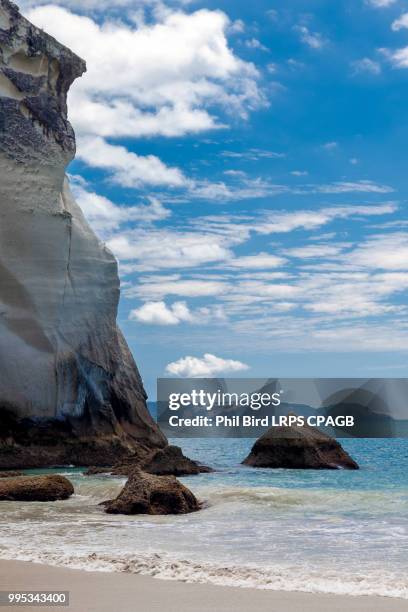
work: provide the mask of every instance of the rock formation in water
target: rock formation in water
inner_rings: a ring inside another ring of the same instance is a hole
[[[212,468],[208,467],[186,457],[183,453],[181,447],[170,445],[162,449],[153,450],[146,458],[138,462],[138,466],[145,472],[159,476],[172,475],[177,476],[196,475],[202,473],[209,473],[213,472]],[[95,475],[107,473],[113,476],[129,476],[135,468],[135,461],[129,461],[124,462],[120,462],[116,465],[109,467],[90,466],[84,475]]]
[[[131,474],[124,488],[116,499],[107,501],[102,503],[107,513],[116,514],[149,514],[153,515],[172,514],[185,514],[200,510],[200,504],[190,490],[183,485],[173,476],[157,476],[145,473],[136,467]]]
[[[4,479],[0,483],[0,501],[26,501],[31,502],[36,501],[45,502],[68,499],[74,492],[73,484],[66,478],[60,475],[52,474],[54,475],[36,476],[24,476]]]
[[[65,170],[75,153],[75,136],[67,118],[66,94],[73,81],[85,72],[85,63],[68,49],[24,19],[15,5],[7,0],[0,0],[0,468],[26,467],[52,464],[109,465],[130,454],[141,456],[168,443],[147,412],[142,382],[127,345],[116,323],[119,289],[117,264],[113,255],[92,232],[70,192]]]
[[[190,459],[184,455],[181,448],[177,446],[167,446],[166,448],[153,451],[144,463],[142,468],[145,472],[159,476],[170,475],[178,476],[191,475],[196,475],[202,473],[212,473],[212,469],[195,461]]]
[[[5,478],[12,478],[16,477],[23,476],[23,472],[16,470],[7,470],[9,471],[4,471],[0,472],[0,479]]]
[[[337,441],[318,429],[307,425],[301,426],[288,426],[272,427],[255,442],[250,453],[242,463],[251,467],[266,468],[311,469],[358,469],[358,465],[341,446]]]

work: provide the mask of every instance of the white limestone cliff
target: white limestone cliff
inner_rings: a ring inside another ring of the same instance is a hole
[[[71,83],[85,71],[85,62],[21,16],[16,6],[7,0],[0,0],[0,466],[33,465],[69,462],[83,464],[110,462],[120,454],[165,446],[166,440],[150,417],[145,404],[145,393],[138,371],[125,341],[116,323],[119,294],[119,280],[115,258],[93,233],[70,192],[65,170],[75,153],[74,133],[67,119],[66,96]],[[15,462],[16,448],[23,458]]]

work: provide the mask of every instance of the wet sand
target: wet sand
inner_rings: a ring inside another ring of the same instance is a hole
[[[179,612],[245,612],[251,611],[286,612],[354,612],[400,612],[407,611],[407,600],[376,597],[363,597],[328,595],[319,595],[296,592],[285,592],[244,588],[214,586],[209,584],[194,584],[156,579],[152,577],[120,573],[90,572],[24,562],[8,561],[0,561],[0,590],[37,590],[70,591],[70,607],[58,607],[54,609],[75,612],[112,612],[119,610],[126,612],[142,611]],[[18,607],[5,606],[3,610],[27,609],[49,611],[53,609],[49,607]]]

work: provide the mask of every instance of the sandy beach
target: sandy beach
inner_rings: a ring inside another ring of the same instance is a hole
[[[211,610],[219,612],[245,611],[252,610],[262,611],[315,612],[343,612],[347,610],[351,612],[401,612],[406,610],[407,600],[376,597],[361,597],[312,594],[241,588],[221,587],[203,584],[190,584],[122,573],[87,572],[24,562],[0,561],[0,590],[68,590],[70,594],[70,604],[68,609],[74,612],[112,612],[117,609],[126,612],[132,612],[136,609],[145,611],[188,612],[202,612]],[[50,608],[37,607],[36,610],[50,610]],[[4,607],[11,610],[16,608]]]

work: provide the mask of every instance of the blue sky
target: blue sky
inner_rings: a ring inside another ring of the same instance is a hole
[[[164,375],[323,376],[406,376],[408,337],[407,313],[408,263],[406,154],[408,106],[408,1],[376,0],[243,2],[239,0],[175,2],[69,0],[52,4],[28,0],[23,7],[28,17],[87,59],[88,73],[74,84],[70,97],[70,117],[78,135],[78,157],[69,169],[75,194],[91,224],[119,259],[122,283],[119,319],[150,393],[154,397],[156,377]]]

